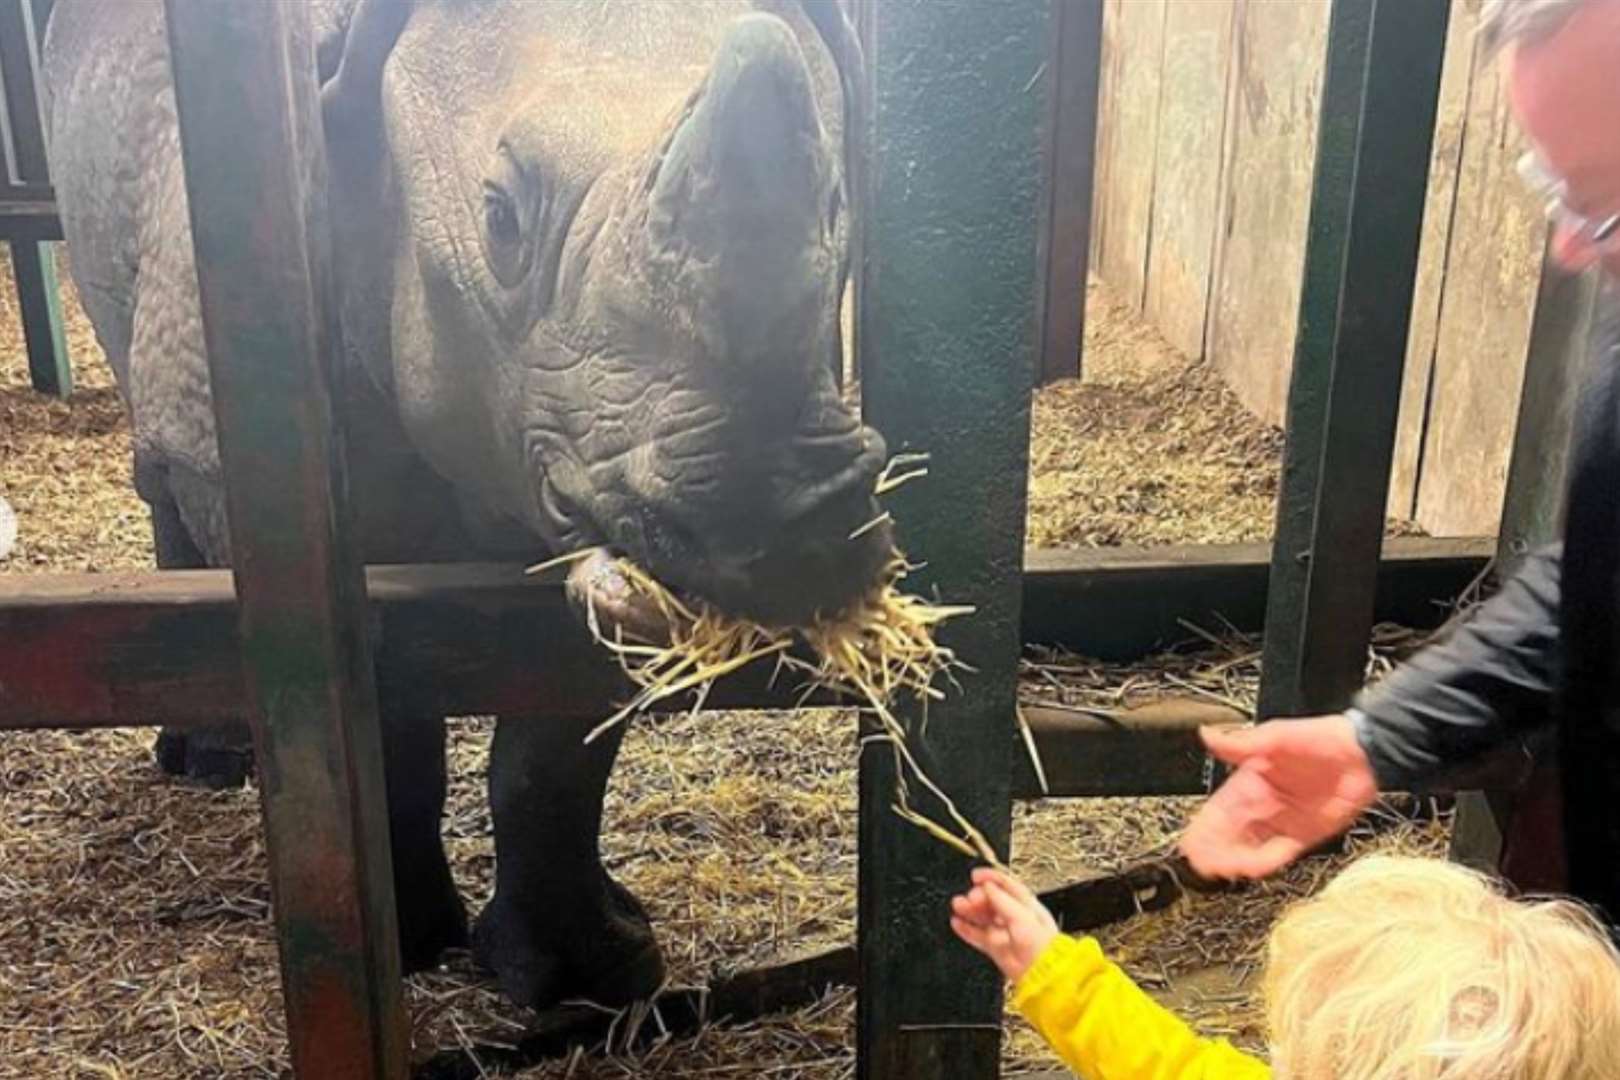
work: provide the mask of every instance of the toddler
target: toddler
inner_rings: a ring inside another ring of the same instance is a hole
[[[964,941],[990,958],[1015,986],[1014,1005],[1085,1080],[1246,1080],[1274,1076],[1282,1080],[1617,1080],[1620,1076],[1620,955],[1596,920],[1572,902],[1510,900],[1489,879],[1438,860],[1375,856],[1354,863],[1316,896],[1287,910],[1270,935],[1265,990],[1272,1067],[1220,1041],[1201,1040],[1104,957],[1095,940],[1066,938],[1032,892],[1015,878],[990,869],[975,869],[971,891],[953,900],[952,928]]]

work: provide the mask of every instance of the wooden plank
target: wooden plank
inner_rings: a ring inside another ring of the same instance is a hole
[[[1240,0],[1234,43],[1231,109],[1227,122],[1219,230],[1206,350],[1244,404],[1268,423],[1281,424],[1285,418],[1288,382],[1294,355],[1329,6],[1325,3]]]
[[[1102,0],[1064,0],[1053,6],[1058,29],[1052,36],[1052,65],[1047,80],[1050,98],[1046,158],[1047,216],[1040,255],[1044,284],[1039,315],[1042,347],[1038,378],[1042,384],[1081,375],[1087,277],[1089,269],[1101,58]]]
[[[1203,353],[1219,208],[1222,153],[1232,41],[1237,6],[1234,0],[1168,0],[1164,27],[1162,84],[1144,311],[1148,319],[1185,355],[1196,358]]]
[[[1043,787],[1028,754],[1022,748],[1014,754],[1013,791],[1016,798],[1065,797],[1133,797],[1208,794],[1211,789],[1209,763],[1198,736],[1199,727],[1242,724],[1249,719],[1244,713],[1215,703],[1172,700],[1108,714],[1035,704],[1021,706],[1022,719],[1029,725],[1046,783]]]
[[[1392,470],[1388,514],[1405,521],[1415,517],[1420,460],[1430,401],[1431,380],[1444,286],[1452,252],[1452,227],[1470,97],[1476,78],[1495,77],[1494,65],[1478,63],[1476,9],[1466,0],[1451,0],[1451,14],[1442,77],[1412,316]]]
[[[167,26],[212,395],[226,484],[244,676],[256,744],[291,1057],[300,1077],[406,1077],[409,1041],[402,999],[380,725],[367,633],[364,578],[349,531],[340,418],[334,414],[329,256],[325,236],[323,140],[308,10],[299,4],[219,4],[212,0],[166,0]]]
[[[1099,78],[1096,133],[1093,166],[1093,202],[1089,243],[1088,264],[1091,276],[1102,278],[1102,253],[1106,214],[1105,195],[1112,187],[1114,153],[1113,146],[1117,124],[1114,119],[1117,95],[1116,72],[1111,65],[1117,56],[1122,0],[1102,0],[1102,35],[1099,47]]]
[[[1416,501],[1416,521],[1433,535],[1479,535],[1494,531],[1500,519],[1514,423],[1518,407],[1531,324],[1540,277],[1546,224],[1540,199],[1519,180],[1515,166],[1526,144],[1510,113],[1496,65],[1480,61],[1470,97],[1449,260],[1436,340],[1431,394]]]
[[[0,730],[202,723],[245,714],[234,596],[227,571],[170,571],[144,574],[0,575]],[[409,697],[425,713],[476,715],[531,713],[539,700],[552,712],[595,713],[625,692],[622,680],[570,611],[561,583],[526,578],[519,567],[460,564],[370,568],[367,574],[377,678],[385,698]],[[1258,630],[1264,610],[1270,550],[1262,544],[1229,547],[1030,551],[1022,591],[1022,639],[1124,660],[1190,635],[1178,618],[1218,629],[1220,616],[1246,631]],[[1419,539],[1391,540],[1381,561],[1377,618],[1412,626],[1436,626],[1446,615],[1445,605],[1479,575],[1495,547],[1493,540],[1454,541]],[[715,688],[712,702],[757,707],[788,700],[789,686],[772,697],[760,686],[727,682]]]
[[[1189,622],[1212,632],[1228,622],[1246,634],[1260,631],[1267,605],[1270,545],[1232,545],[1084,552],[1032,552],[1027,556],[1022,630],[1025,642],[1062,646],[1102,659],[1130,659],[1190,638]],[[1378,620],[1423,628],[1435,627],[1445,618],[1450,603],[1479,575],[1495,546],[1492,540],[1443,541],[1403,539],[1388,542],[1379,566],[1374,611]]]
[[[1101,81],[1107,89],[1100,97],[1098,170],[1093,223],[1094,238],[1093,272],[1114,287],[1118,295],[1133,308],[1141,309],[1145,290],[1161,80],[1160,58],[1167,0],[1121,0],[1105,10]]]
[[[48,244],[37,242],[14,242],[9,245],[13,273],[23,328],[32,387],[39,392],[66,399],[71,393],[73,384],[70,359],[62,320],[59,285],[53,248]]]
[[[1446,32],[1447,7],[1396,0],[1334,0],[1296,358],[1290,391],[1288,431],[1268,602],[1260,710],[1262,716],[1305,715],[1342,708],[1363,682],[1387,496]]]
[[[879,61],[874,69],[872,186],[863,340],[875,340],[882,363],[863,382],[863,406],[895,451],[928,450],[933,457],[929,483],[900,489],[891,498],[903,545],[928,564],[919,581],[976,608],[974,616],[943,627],[942,638],[976,669],[961,691],[933,704],[925,727],[920,704],[906,701],[898,711],[920,765],[996,846],[1004,848],[1010,832],[1010,764],[1019,657],[1019,574],[1024,535],[1031,394],[1037,358],[1037,238],[1042,227],[1044,96],[1032,92],[1050,52],[1051,0],[885,0],[874,8]],[[861,752],[858,932],[857,1076],[893,1080],[950,1076],[971,1080],[997,1076],[1004,992],[995,971],[955,940],[940,912],[966,879],[968,860],[895,816],[895,754],[869,741]]]

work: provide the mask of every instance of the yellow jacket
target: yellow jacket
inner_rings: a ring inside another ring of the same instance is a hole
[[[1272,1073],[1266,1064],[1237,1050],[1224,1041],[1198,1039],[1184,1023],[1142,991],[1120,968],[1105,959],[1096,941],[1059,935],[1023,976],[1015,989],[1014,1006],[1031,1022],[1071,1069],[1087,1080],[1268,1080]]]

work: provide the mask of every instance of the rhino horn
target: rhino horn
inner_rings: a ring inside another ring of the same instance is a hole
[[[829,165],[806,59],[792,31],[776,16],[755,14],[737,20],[718,49],[705,85],[673,135],[658,172],[652,199],[652,224],[708,263],[747,253],[777,252],[785,256],[801,249],[816,224]]]

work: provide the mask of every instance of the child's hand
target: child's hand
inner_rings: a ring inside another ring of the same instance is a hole
[[[973,886],[966,894],[953,898],[951,928],[965,942],[988,957],[1009,981],[1018,982],[1059,932],[1055,920],[1029,888],[1010,876],[990,868],[977,868],[972,873]]]

